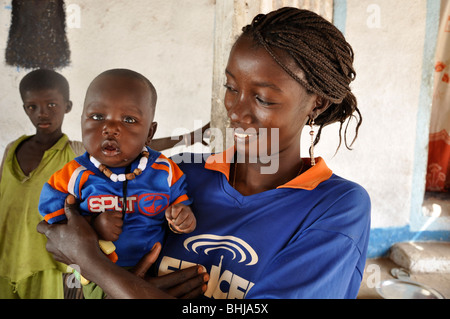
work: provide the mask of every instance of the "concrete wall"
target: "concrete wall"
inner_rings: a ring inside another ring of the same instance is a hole
[[[384,254],[394,242],[409,240],[450,240],[450,222],[448,217],[425,217],[422,212],[429,118],[431,107],[433,59],[439,13],[439,0],[334,0],[334,22],[344,33],[354,49],[357,78],[353,85],[363,117],[363,123],[353,151],[346,150],[344,145],[335,156],[338,141],[338,126],[334,125],[325,129],[314,154],[324,157],[335,173],[363,185],[371,195],[373,208],[372,215],[372,232],[369,253],[371,257]],[[147,75],[157,88],[159,97],[156,116],[159,125],[157,137],[170,135],[174,128],[180,127],[192,130],[195,119],[204,124],[210,120],[215,12],[215,0],[168,1],[164,0],[138,0],[131,2],[115,0],[66,0],[66,5],[79,10],[79,27],[69,27],[67,31],[72,53],[72,65],[60,71],[68,78],[71,85],[74,109],[66,118],[63,129],[73,139],[80,139],[79,119],[85,91],[92,78],[105,69],[116,67],[127,67]],[[32,134],[34,129],[22,110],[18,87],[19,80],[29,71],[7,66],[2,63],[0,67],[0,153],[8,142],[23,134]],[[0,50],[3,54],[7,39],[11,9],[9,0],[0,0]],[[306,155],[310,135],[305,133],[301,151]],[[353,137],[353,130],[349,128],[349,139]]]
[[[147,76],[156,87],[158,94],[158,101],[155,119],[159,124],[156,137],[169,136],[175,127],[184,127],[190,130],[194,128],[194,119],[200,119],[207,123],[210,117],[211,81],[212,75],[214,15],[214,0],[185,0],[181,1],[147,0],[124,1],[116,0],[66,0],[67,16],[67,34],[71,51],[71,66],[59,71],[70,81],[71,95],[74,105],[72,112],[66,116],[63,131],[73,139],[81,139],[80,126],[80,117],[86,88],[94,77],[106,69],[120,67],[133,69]],[[29,71],[5,65],[4,57],[11,17],[11,2],[7,0],[0,0],[0,92],[0,149],[1,153],[8,142],[23,134],[34,134],[34,128],[21,108],[22,104],[18,90],[20,79]]]
[[[349,0],[345,1],[335,0],[335,22],[345,34],[347,39],[352,45],[355,52],[355,67],[358,74],[353,86],[364,119],[358,139],[354,146],[354,150],[350,152],[343,149],[333,158],[329,142],[316,152],[330,158],[329,163],[338,174],[359,182],[366,188],[371,196],[373,206],[371,240],[369,251],[369,256],[377,256],[386,253],[388,248],[395,242],[413,240],[450,240],[450,219],[446,217],[425,217],[422,211],[422,205],[424,194],[427,157],[428,132],[430,119],[435,46],[439,19],[440,1],[426,0],[391,1],[385,0]]]

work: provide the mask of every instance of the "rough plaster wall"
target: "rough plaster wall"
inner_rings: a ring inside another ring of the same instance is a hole
[[[347,0],[347,19],[345,33],[347,39],[355,51],[355,68],[358,75],[352,86],[358,101],[363,118],[363,124],[352,151],[347,151],[343,145],[338,153],[333,157],[338,141],[337,136],[338,126],[334,125],[325,131],[315,153],[324,157],[337,174],[361,184],[368,190],[372,200],[372,228],[402,226],[408,224],[410,216],[411,184],[413,171],[417,117],[422,69],[422,56],[425,34],[426,0],[411,0],[406,7],[405,1],[369,0]],[[379,11],[379,21],[373,20],[376,9]],[[351,138],[354,130],[349,130]]]
[[[93,77],[106,69],[118,67],[130,68],[146,75],[154,84],[158,93],[158,101],[155,119],[158,123],[157,137],[170,135],[175,127],[183,127],[189,130],[194,129],[194,119],[200,119],[206,124],[210,117],[211,84],[213,51],[214,0],[188,0],[184,1],[148,0],[125,1],[115,0],[66,0],[66,5],[75,4],[80,8],[80,28],[66,28],[70,45],[72,65],[59,71],[69,80],[71,88],[71,98],[74,103],[73,111],[66,116],[62,130],[73,139],[81,139],[80,126],[80,117],[85,91]],[[10,22],[10,1],[0,0],[0,50],[1,54],[0,77],[0,152],[2,153],[7,143],[23,134],[34,134],[34,129],[22,109],[18,88],[19,80],[30,71],[4,65],[4,55]]]
[[[409,223],[415,139],[421,80],[426,8],[426,0],[405,0],[399,1],[377,0],[347,0],[346,36],[356,52],[355,63],[357,78],[353,85],[364,120],[353,151],[346,150],[344,145],[334,157],[338,141],[338,125],[333,125],[325,129],[315,154],[324,157],[331,168],[338,174],[363,185],[371,195],[373,208],[372,228],[402,226]],[[159,97],[156,119],[159,123],[157,137],[170,135],[174,127],[192,128],[194,119],[199,119],[206,123],[210,117],[213,58],[214,0],[191,0],[187,1],[143,0],[128,2],[114,0],[67,0],[66,4],[77,4],[81,10],[81,28],[67,30],[72,52],[72,67],[61,70],[71,83],[74,110],[65,118],[64,131],[75,139],[80,139],[79,120],[85,90],[92,78],[105,69],[115,67],[127,67],[142,72],[150,78],[157,88]],[[34,129],[22,110],[17,84],[27,72],[0,64],[0,150],[3,154],[4,145],[24,133],[32,134]],[[0,0],[0,52],[4,53],[10,20],[10,1]],[[310,136],[306,131],[302,143],[302,155],[307,156]],[[379,21],[373,20],[374,8],[379,11]],[[350,127],[350,139],[353,131]]]

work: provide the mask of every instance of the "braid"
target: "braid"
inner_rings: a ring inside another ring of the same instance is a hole
[[[349,123],[347,123],[344,132],[345,145],[349,149],[357,137],[362,120],[361,114],[358,108],[356,99],[351,91],[350,84],[355,78],[356,74],[353,68],[354,53],[352,48],[343,35],[333,24],[311,11],[285,7],[267,14],[260,14],[255,17],[250,25],[243,28],[243,34],[252,36],[273,58],[289,75],[306,88],[309,93],[314,93],[330,102],[332,104],[314,120],[319,128],[314,144],[318,144],[323,127],[332,123],[340,122],[339,138],[340,136],[338,150],[342,141],[342,129],[346,120],[355,117],[357,121],[355,137],[350,145],[347,141],[346,134]],[[302,79],[281,60],[273,50],[280,49],[287,53],[304,73],[306,79]]]

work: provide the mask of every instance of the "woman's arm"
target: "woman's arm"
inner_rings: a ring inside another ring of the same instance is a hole
[[[200,267],[191,267],[188,271],[175,273],[175,276],[162,277],[144,280],[145,273],[158,256],[160,249],[160,245],[155,245],[150,253],[146,255],[136,267],[135,274],[127,271],[111,262],[101,251],[98,245],[98,239],[95,232],[84,218],[78,213],[75,198],[70,194],[65,201],[65,213],[67,217],[67,224],[56,224],[50,225],[43,221],[38,224],[37,230],[48,238],[46,249],[54,255],[55,259],[64,263],[78,265],[83,276],[99,285],[110,298],[158,298],[189,297],[198,296],[205,288],[208,277]]]
[[[153,150],[162,151],[166,149],[169,149],[175,146],[180,145],[191,146],[196,142],[201,142],[203,145],[208,146],[208,143],[204,141],[205,138],[209,138],[209,133],[208,129],[210,128],[210,123],[208,123],[201,128],[188,134],[181,136],[176,136],[154,139],[147,145],[153,149]],[[202,138],[201,141],[198,141],[195,139],[198,134],[201,134]]]

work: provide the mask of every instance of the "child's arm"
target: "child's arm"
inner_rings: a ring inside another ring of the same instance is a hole
[[[39,212],[44,219],[50,224],[58,223],[66,220],[66,217],[64,213],[64,205],[65,197],[67,197],[68,193],[62,191],[54,188],[52,186],[48,181],[43,187],[40,196],[39,207],[38,205]]]
[[[171,199],[170,206],[166,209],[165,216],[169,223],[169,226],[172,231],[176,233],[190,233],[196,228],[196,219],[191,209],[188,205],[192,204],[192,199],[187,196],[187,190],[186,177],[176,163],[169,159],[168,159],[161,155],[160,157],[161,161],[166,163],[169,167],[171,179],[169,184],[170,188]]]
[[[190,233],[195,229],[196,225],[196,219],[190,207],[186,205],[179,203],[180,204],[175,204],[167,208],[165,214],[169,224],[170,229],[177,233]]]
[[[91,218],[90,223],[91,225],[97,233],[100,239],[107,241],[116,241],[119,237],[122,231],[123,221],[123,213],[120,211],[109,211],[98,214],[100,215]]]
[[[40,213],[48,223],[53,224],[62,221],[66,219],[64,212],[64,201],[68,194],[72,194],[79,199],[82,185],[92,173],[88,171],[74,160],[72,160],[61,169],[53,174],[48,181],[43,187],[40,195],[39,210]]]

